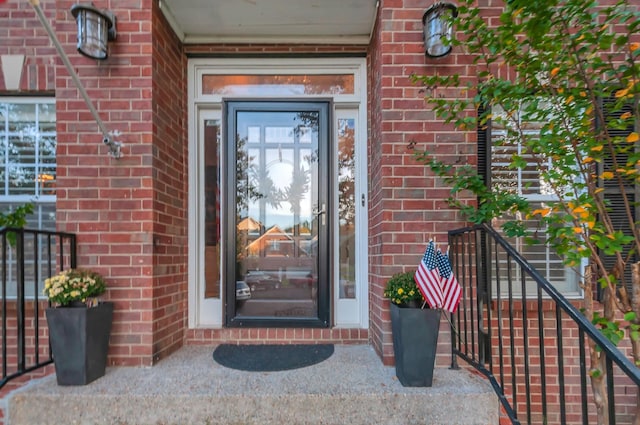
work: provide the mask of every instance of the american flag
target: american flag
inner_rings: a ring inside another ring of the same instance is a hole
[[[438,251],[436,257],[437,267],[440,275],[443,298],[442,308],[452,313],[455,313],[458,307],[461,297],[461,288],[453,272],[448,256]]]
[[[417,270],[414,276],[414,279],[423,296],[431,308],[441,308],[443,301],[443,295],[440,283],[440,279],[436,265],[436,255],[434,242],[431,240],[428,245],[424,255],[421,260]]]

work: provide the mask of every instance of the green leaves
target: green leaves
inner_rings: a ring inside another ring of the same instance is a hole
[[[27,223],[26,216],[33,213],[33,204],[28,203],[6,212],[0,213],[0,227],[4,227],[23,228]],[[17,235],[13,232],[8,232],[7,236],[10,246],[15,247]]]
[[[604,336],[608,338],[613,344],[617,346],[620,341],[624,338],[624,331],[620,329],[618,322],[609,320],[601,315],[597,312],[594,312],[592,322],[595,326],[599,327]]]
[[[528,229],[546,229],[546,241],[537,234],[527,238],[550,244],[569,266],[576,266],[585,258],[595,258],[602,253],[612,256],[627,251],[635,242],[633,229],[621,229],[619,217],[613,220],[607,216],[615,210],[602,195],[603,187],[628,187],[640,183],[640,135],[623,133],[640,119],[640,64],[635,62],[640,55],[640,44],[630,39],[640,28],[640,12],[623,0],[612,6],[603,6],[594,0],[513,0],[506,2],[502,11],[489,17],[490,12],[480,8],[471,0],[462,0],[455,24],[461,36],[454,42],[469,54],[477,65],[478,81],[470,81],[468,75],[442,75],[434,71],[422,76],[413,75],[411,80],[424,87],[426,101],[440,119],[464,131],[491,127],[493,154],[500,153],[499,173],[504,180],[490,182],[479,175],[474,167],[464,164],[448,164],[429,154],[416,152],[416,158],[425,161],[433,172],[451,189],[450,204],[460,209],[472,223],[488,222],[499,217],[506,235],[526,236]],[[628,197],[615,206],[617,217],[636,206],[635,200]],[[607,270],[600,270],[606,285],[614,284]],[[468,191],[477,196],[478,204],[468,203]],[[608,117],[630,103],[635,107]],[[471,113],[480,106],[486,110],[478,115]],[[611,97],[615,93],[613,102],[603,103],[602,99]],[[523,179],[517,188],[512,183],[516,178]],[[530,201],[537,196],[545,201]]]

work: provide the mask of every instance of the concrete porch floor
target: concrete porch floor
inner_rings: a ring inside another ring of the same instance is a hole
[[[440,425],[495,425],[499,423],[499,402],[488,381],[464,369],[436,368],[432,388],[405,388],[396,380],[394,367],[385,367],[370,345],[338,345],[330,359],[314,366],[282,372],[245,372],[225,368],[214,361],[212,355],[214,347],[187,346],[152,367],[142,368],[109,367],[105,376],[86,386],[64,387],[56,385],[55,374],[36,380],[10,394],[6,400],[7,414],[6,425],[90,424],[127,425],[230,424],[239,425],[262,424],[325,424],[345,425],[368,424],[401,425],[419,424]]]

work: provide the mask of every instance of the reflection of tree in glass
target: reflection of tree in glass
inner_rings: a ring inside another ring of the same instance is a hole
[[[308,129],[317,134],[318,130],[319,122],[319,116],[318,112],[314,111],[301,111],[296,114],[294,121],[299,121],[302,123],[295,127],[294,131],[295,135],[299,138],[303,134],[302,132]]]
[[[345,88],[349,84],[348,79],[350,75],[344,76],[346,81],[342,81],[341,76],[333,75],[328,76],[314,75],[313,78],[307,78],[307,76],[295,75],[277,75],[273,77],[275,84],[288,85],[304,85],[304,94],[341,94],[345,92]]]
[[[0,179],[8,181],[10,189],[19,189],[18,193],[39,194],[36,184],[42,185],[47,181],[50,187],[55,179],[55,166],[44,167],[44,164],[55,164],[56,139],[55,134],[55,104],[36,104],[0,103],[0,135],[6,135],[0,138],[3,150],[7,155],[7,161],[4,166],[0,168]]]
[[[305,194],[309,191],[310,175],[310,171],[302,164],[293,167],[292,177],[289,186],[284,189],[282,195],[282,200],[287,202],[291,205],[290,209],[296,218],[299,218],[301,207],[300,206]],[[293,130],[298,141],[308,130],[317,135],[318,127],[318,114],[315,110],[296,113],[294,120],[301,122]],[[310,166],[312,162],[317,161],[317,152],[316,155],[309,155],[302,158]]]
[[[340,224],[353,224],[355,220],[355,207],[354,174],[355,167],[354,154],[355,129],[350,125],[350,120],[338,120],[339,127],[338,132],[340,140],[338,151],[338,166],[339,174],[338,178],[339,204],[339,214]]]
[[[294,167],[290,185],[283,190],[283,199],[291,204],[291,211],[295,217],[298,217],[300,213],[300,205],[309,189],[309,184],[310,180],[309,171],[301,164],[299,167]]]
[[[236,200],[237,206],[236,211],[239,218],[246,216],[248,211],[248,207],[251,202],[263,199],[272,206],[278,207],[282,196],[281,191],[277,189],[267,170],[260,173],[255,162],[255,158],[250,156],[246,148],[247,139],[237,136],[236,146],[236,183],[237,187],[236,196]]]

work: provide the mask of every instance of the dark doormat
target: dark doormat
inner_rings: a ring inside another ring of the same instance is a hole
[[[279,371],[300,368],[316,364],[330,357],[334,351],[334,344],[315,344],[305,345],[301,344],[291,345],[243,345],[221,344],[213,352],[214,360],[225,367],[247,371]]]

